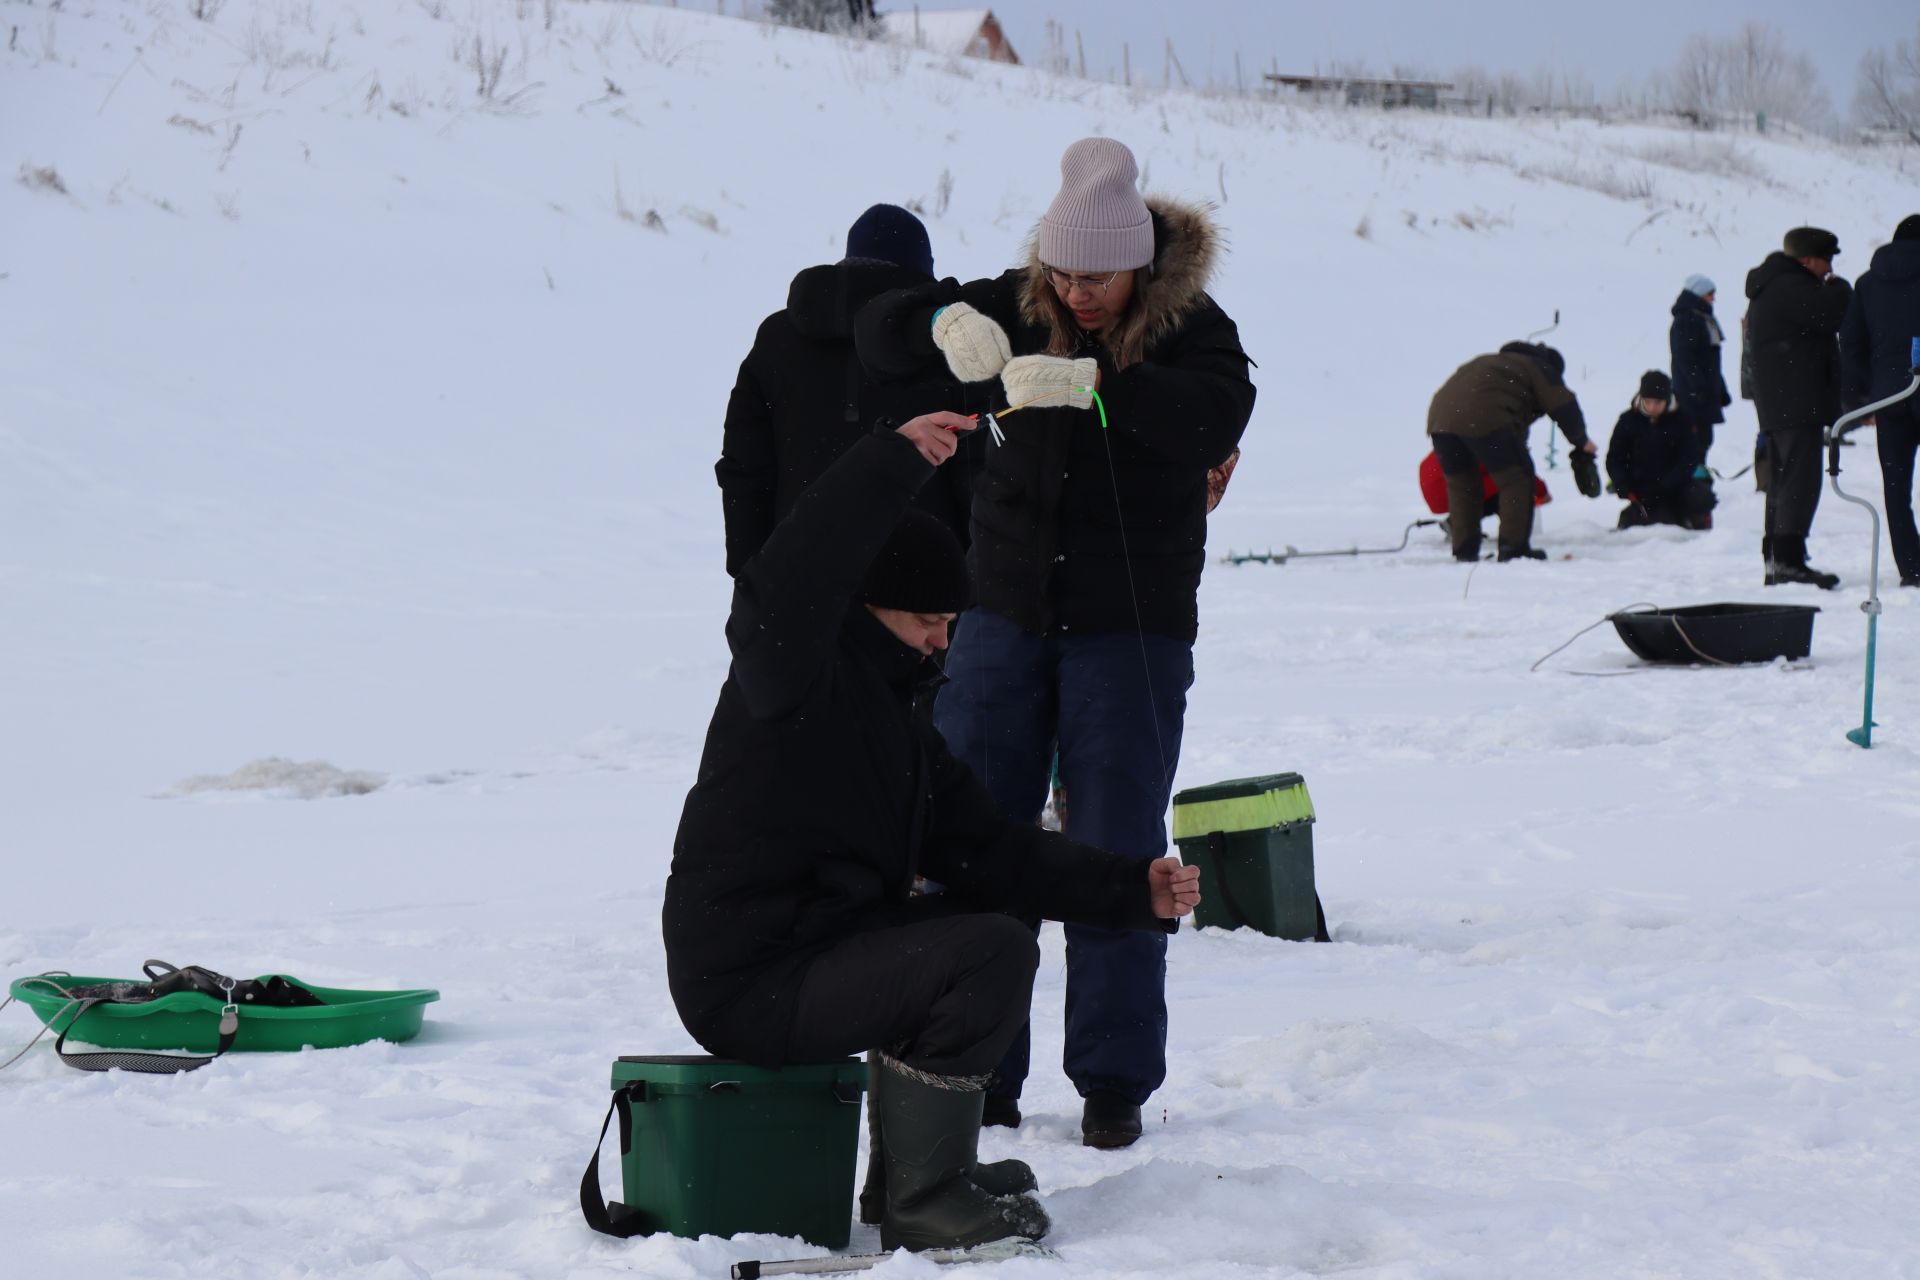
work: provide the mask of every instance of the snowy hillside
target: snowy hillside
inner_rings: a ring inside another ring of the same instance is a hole
[[[1391,546],[1423,509],[1414,482],[1428,397],[1461,361],[1549,324],[1598,435],[1666,353],[1667,309],[1688,273],[1712,275],[1731,331],[1743,276],[1797,222],[1834,228],[1849,277],[1920,199],[1913,158],[1643,127],[1385,115],[1145,93],[610,0],[233,1],[199,22],[188,0],[0,2],[0,585],[0,973],[134,974],[146,957],[351,986],[439,987],[425,1035],[409,1045],[231,1058],[183,1078],[75,1074],[40,1047],[0,1077],[0,1245],[10,1273],[47,1277],[715,1277],[733,1260],[815,1251],[787,1239],[609,1241],[585,1230],[573,1199],[616,1054],[694,1052],[666,997],[657,920],[671,837],[725,664],[721,522],[711,469],[737,361],[798,268],[837,258],[847,222],[876,199],[924,208],[940,272],[971,279],[1009,265],[1057,185],[1059,151],[1090,132],[1127,141],[1156,189],[1214,201],[1233,248],[1214,291],[1257,361],[1260,401],[1211,548]],[[1759,502],[1745,479],[1723,485],[1713,532],[1612,531],[1616,501],[1580,499],[1561,465],[1536,535],[1552,562],[1466,569],[1425,529],[1400,554],[1209,569],[1179,786],[1289,769],[1308,778],[1332,946],[1188,932],[1171,947],[1172,1071],[1140,1145],[1108,1154],[1077,1145],[1078,1100],[1059,1073],[1061,939],[1046,933],[1027,1124],[984,1143],[1036,1167],[1065,1262],[1005,1264],[993,1276],[1913,1277],[1920,1190],[1920,837],[1920,601],[1895,590],[1882,621],[1877,746],[1858,751],[1867,518],[1827,496],[1811,557],[1844,577],[1838,593],[1760,587]],[[1738,670],[1651,670],[1600,628],[1531,674],[1532,661],[1615,607],[1768,598],[1821,604],[1811,662]],[[1737,402],[1711,461],[1727,473],[1745,464],[1752,406]],[[1878,495],[1870,435],[1845,459],[1850,486]],[[0,1016],[0,1059],[35,1029],[18,1005]],[[905,1257],[875,1275],[934,1275]]]

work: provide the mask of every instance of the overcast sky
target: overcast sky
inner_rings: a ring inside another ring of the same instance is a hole
[[[1162,73],[1164,41],[1171,35],[1180,62],[1194,81],[1205,82],[1210,60],[1215,78],[1231,81],[1236,47],[1249,75],[1278,61],[1282,72],[1311,72],[1317,63],[1361,60],[1382,71],[1399,61],[1445,71],[1471,64],[1528,74],[1543,67],[1584,72],[1604,101],[1623,83],[1638,84],[1648,71],[1668,65],[1689,33],[1729,33],[1751,17],[1774,25],[1813,58],[1835,109],[1844,117],[1852,101],[1859,58],[1866,50],[1916,38],[1920,7],[1911,0],[1609,0],[1605,3],[1556,3],[1552,0],[1316,0],[999,0],[991,6],[1023,60],[1036,61],[1046,46],[1045,23],[1052,18],[1064,27],[1069,51],[1076,29],[1083,40],[1090,74],[1119,66],[1122,42],[1128,43],[1135,73],[1157,83]],[[881,11],[912,11],[912,0],[880,0]],[[940,0],[924,9],[976,7],[959,0]]]

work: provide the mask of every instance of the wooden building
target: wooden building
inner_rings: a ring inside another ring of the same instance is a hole
[[[883,35],[887,39],[939,54],[979,58],[1017,65],[1020,61],[991,9],[938,10],[915,7],[907,11],[891,11],[879,16]]]

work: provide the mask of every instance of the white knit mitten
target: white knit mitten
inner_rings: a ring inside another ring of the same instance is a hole
[[[954,377],[963,382],[976,382],[988,380],[998,375],[1011,357],[1009,338],[999,324],[964,302],[957,302],[942,308],[933,320],[932,335],[934,343],[943,353]]]
[[[1032,403],[1036,407],[1068,407],[1086,409],[1092,406],[1091,392],[1098,370],[1098,362],[1090,357],[1075,359],[1037,355],[1017,357],[1008,361],[1001,373],[1001,381],[1011,407]]]

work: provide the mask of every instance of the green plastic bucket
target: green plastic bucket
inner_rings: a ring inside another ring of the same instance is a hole
[[[422,1027],[426,1005],[440,998],[437,990],[374,991],[321,987],[287,976],[325,1003],[320,1005],[288,1008],[242,1005],[239,1010],[239,1030],[230,1051],[295,1051],[305,1048],[335,1048],[379,1040],[402,1042],[417,1036]],[[112,1049],[180,1050],[201,1055],[217,1052],[221,1000],[198,992],[179,992],[144,1003],[92,1005],[71,1029],[71,1039]],[[16,978],[8,992],[30,1008],[54,1033],[66,1031],[73,1022],[69,999],[52,984],[67,988],[129,980],[80,976]]]
[[[622,1184],[626,1210],[644,1212],[660,1229],[682,1237],[760,1233],[798,1237],[829,1249],[849,1244],[866,1065],[859,1059],[767,1069],[703,1056],[619,1057],[611,1072],[621,1124]]]
[[[1193,916],[1197,926],[1231,929],[1249,927],[1271,936],[1295,940],[1328,939],[1315,885],[1312,840],[1314,810],[1303,778],[1294,772],[1221,782],[1180,792],[1173,799],[1173,833],[1183,861],[1200,869],[1202,899]]]

